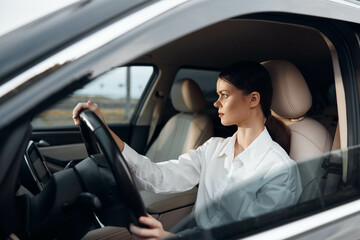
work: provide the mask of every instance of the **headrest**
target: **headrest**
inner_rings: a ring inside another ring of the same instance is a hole
[[[195,113],[201,111],[205,107],[206,103],[204,96],[198,85],[191,79],[185,78],[187,79],[181,79],[176,81],[172,87],[171,94],[171,100],[173,105],[175,109],[181,112],[186,112]]]
[[[300,118],[305,115],[307,111],[311,108],[312,102],[312,97],[306,82],[303,76],[296,66],[289,62],[284,60],[273,60],[271,61],[263,62],[262,65],[266,68],[270,75],[272,81],[273,93],[271,109],[278,115],[284,118],[292,119],[296,119]]]

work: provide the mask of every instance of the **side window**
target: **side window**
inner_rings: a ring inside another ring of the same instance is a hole
[[[220,71],[200,69],[181,68],[178,72],[175,78],[175,81],[185,78],[190,78],[196,82],[199,86],[203,93],[206,101],[206,107],[202,111],[202,113],[206,114],[213,120],[213,124],[214,136],[221,137],[225,137],[232,136],[236,129],[234,126],[223,126],[220,121],[218,115],[217,110],[213,104],[217,100],[218,96],[216,92],[216,85],[218,77]]]
[[[140,98],[154,71],[154,67],[150,66],[131,66],[129,67],[121,67],[115,68],[100,76],[99,77],[57,104],[35,117],[32,123],[33,127],[68,126],[73,124],[72,115],[72,111],[78,102],[85,102],[90,99],[97,103],[100,107],[107,123],[116,122],[128,122]]]
[[[212,107],[217,98],[216,89],[216,85],[218,74],[221,72],[217,71],[211,70],[196,69],[184,68],[179,70],[175,78],[176,81],[183,78],[190,78],[196,82],[199,86],[203,93],[205,97],[207,104],[208,107]]]

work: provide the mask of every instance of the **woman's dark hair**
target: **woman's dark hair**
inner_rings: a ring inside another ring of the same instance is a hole
[[[260,94],[260,104],[264,115],[266,119],[265,125],[272,139],[285,149],[285,150],[289,155],[290,149],[290,131],[288,127],[282,122],[276,118],[272,115],[270,110],[273,90],[270,76],[266,69],[259,63],[255,62],[247,61],[241,61],[243,62],[238,62],[226,68],[219,74],[219,78],[228,82],[235,86],[237,88],[243,91],[244,94],[247,95],[255,91]]]

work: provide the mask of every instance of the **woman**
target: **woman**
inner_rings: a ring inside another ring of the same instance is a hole
[[[226,126],[237,125],[237,132],[230,138],[212,138],[198,148],[180,156],[177,160],[172,160],[155,164],[146,157],[139,154],[134,151],[112,132],[113,136],[129,165],[139,186],[145,190],[160,193],[169,193],[186,191],[199,184],[197,199],[195,206],[195,217],[197,224],[201,227],[206,228],[259,215],[296,204],[302,191],[300,176],[296,165],[288,156],[290,145],[290,135],[287,127],[271,115],[270,107],[272,96],[272,89],[270,76],[262,65],[254,62],[239,62],[223,70],[219,75],[217,82],[217,92],[219,96],[214,105],[218,110],[221,123]],[[140,217],[139,221],[150,228],[141,228],[131,225],[130,230],[134,235],[140,238],[161,238],[169,236],[171,233],[164,231],[160,222],[150,216]],[[74,108],[73,117],[76,125],[79,125],[78,115],[82,110],[87,109],[94,111],[104,120],[98,106],[90,101],[86,103],[80,103]]]

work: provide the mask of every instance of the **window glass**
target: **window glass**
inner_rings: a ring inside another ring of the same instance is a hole
[[[343,169],[351,166],[354,168],[347,172],[355,178],[357,174],[357,170],[356,165],[360,151],[360,145],[341,150],[336,150],[311,159],[298,161],[297,166],[300,176],[302,184],[302,191],[299,200],[295,203],[283,202],[284,191],[278,191],[286,181],[282,181],[282,174],[286,168],[273,168],[277,170],[270,177],[272,182],[278,177],[280,185],[276,185],[265,183],[259,184],[269,177],[260,175],[245,182],[240,182],[233,187],[230,191],[224,192],[217,197],[213,196],[214,200],[209,202],[197,211],[194,212],[172,229],[181,236],[188,235],[188,239],[193,239],[212,238],[216,239],[231,238],[240,238],[252,232],[275,227],[296,219],[306,218],[312,215],[340,205],[346,203],[352,199],[358,199],[360,193],[357,186],[352,185],[343,181]],[[248,205],[244,206],[244,211],[230,211],[228,210],[240,208],[242,204],[247,200],[243,196],[249,196],[251,200]],[[266,198],[260,199],[259,195],[263,194],[267,195],[267,191],[271,194],[272,198]],[[273,207],[255,211],[261,209],[260,206],[268,204],[272,205]],[[209,217],[208,222],[204,221],[203,216]],[[206,226],[201,226],[201,223]]]
[[[101,107],[101,109],[107,123],[116,122],[128,122],[130,119],[134,109],[138,102],[154,70],[153,66],[132,66],[130,67],[121,67],[113,69],[99,77],[57,104],[51,108],[43,112],[34,118],[32,125],[35,127],[60,126],[73,125],[72,115],[72,111],[78,102],[85,102],[90,99]]]
[[[175,79],[177,80],[185,78],[190,78],[196,82],[198,84],[204,95],[207,103],[207,105],[212,106],[214,102],[215,102],[217,98],[216,89],[216,84],[218,75],[220,72],[218,71],[210,70],[194,69],[184,68],[179,70],[177,74]]]
[[[201,112],[207,115],[212,119],[213,123],[213,130],[214,136],[221,137],[225,137],[232,136],[236,130],[236,126],[224,126],[222,125],[218,116],[217,110],[214,106],[214,102],[217,100],[218,96],[216,92],[216,85],[218,77],[220,71],[212,70],[199,69],[181,68],[178,72],[175,78],[175,81],[185,78],[189,78],[193,80],[198,84],[204,95],[206,102],[206,106]],[[168,102],[169,109],[172,109],[172,113],[168,117],[172,116],[175,112],[175,110],[171,108],[171,103],[170,98]]]

